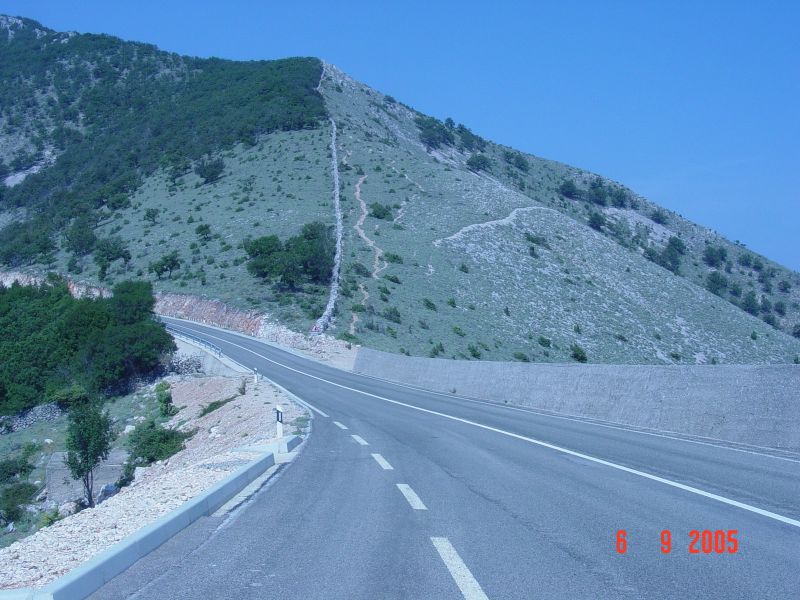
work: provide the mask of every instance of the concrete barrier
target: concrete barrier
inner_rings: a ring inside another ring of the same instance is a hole
[[[800,450],[800,365],[692,365],[688,366],[544,364],[510,362],[466,361],[410,357],[363,348],[358,351],[354,372],[446,393],[541,409],[559,413],[604,420],[634,426],[715,438],[728,441],[796,451]]]
[[[86,597],[198,519],[214,512],[276,463],[275,454],[289,452],[303,441],[297,436],[290,436],[279,441],[256,449],[266,453],[223,480],[202,494],[190,500],[156,521],[138,530],[77,568],[39,589],[20,589],[0,592],[0,600],[73,600]]]

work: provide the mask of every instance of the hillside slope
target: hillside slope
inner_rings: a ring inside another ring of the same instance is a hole
[[[248,272],[247,240],[275,234],[281,241],[300,234],[304,224],[317,222],[334,230],[329,116],[338,125],[338,169],[344,223],[342,288],[330,334],[387,351],[467,359],[641,363],[743,363],[792,362],[800,350],[800,276],[650,202],[617,183],[559,163],[523,154],[481,139],[463,126],[431,119],[313,59],[240,63],[186,58],[108,37],[56,33],[32,21],[0,17],[0,64],[4,96],[0,116],[0,167],[6,183],[0,190],[0,263],[33,271],[56,270],[86,282],[107,284],[131,275],[151,279],[157,289],[217,298],[237,307],[262,310],[299,331],[307,331],[322,311],[329,291],[322,281],[293,286],[265,282]],[[159,272],[151,267],[174,252],[178,262]]]

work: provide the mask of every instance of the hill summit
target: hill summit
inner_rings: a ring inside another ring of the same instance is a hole
[[[648,201],[617,181],[487,141],[464,125],[430,117],[351,78],[315,57],[245,62],[185,57],[107,36],[54,32],[31,20],[1,16],[0,31],[0,262],[7,268],[57,272],[86,283],[108,285],[126,278],[149,278],[157,289],[218,299],[233,306],[263,312],[299,331],[308,331],[330,309],[320,326],[339,338],[392,352],[469,360],[568,361],[618,363],[782,363],[800,360],[800,275]]]

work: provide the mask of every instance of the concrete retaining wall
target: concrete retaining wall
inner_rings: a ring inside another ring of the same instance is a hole
[[[362,348],[358,353],[354,368],[355,372],[414,385],[437,391],[507,403],[637,426],[715,438],[735,442],[800,451],[800,365],[702,365],[680,366],[547,364],[452,360],[409,357]]]

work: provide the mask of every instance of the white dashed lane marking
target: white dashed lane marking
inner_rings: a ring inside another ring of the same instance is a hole
[[[398,488],[404,496],[410,505],[414,510],[427,510],[427,508],[419,497],[408,484],[403,484],[400,483],[396,484]]]
[[[380,454],[376,453],[370,454],[381,467],[382,469],[387,470],[394,470],[390,463]]]
[[[463,596],[466,600],[489,600],[477,581],[450,542],[447,537],[431,537],[432,542],[461,592]]]

